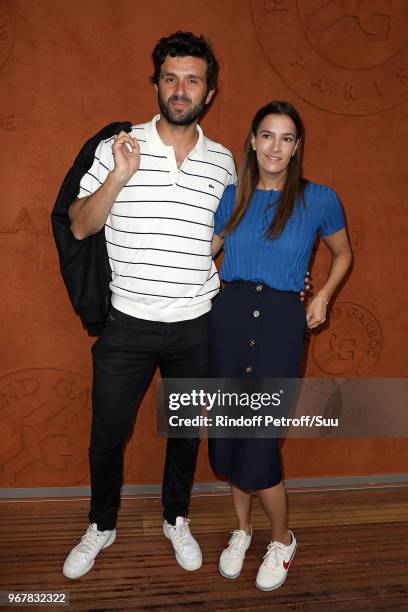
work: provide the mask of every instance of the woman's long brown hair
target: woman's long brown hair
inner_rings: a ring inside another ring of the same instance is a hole
[[[292,213],[297,201],[304,201],[304,192],[307,182],[302,176],[302,166],[304,130],[300,116],[294,107],[286,101],[272,101],[258,110],[253,119],[250,130],[245,142],[243,156],[238,175],[236,202],[233,212],[222,233],[224,235],[232,233],[243,219],[259,180],[259,171],[256,153],[253,149],[251,141],[253,136],[256,136],[260,123],[269,114],[288,115],[294,123],[296,128],[296,138],[299,142],[295,153],[288,163],[284,186],[280,194],[276,212],[273,219],[265,233],[266,238],[275,238],[279,237]]]

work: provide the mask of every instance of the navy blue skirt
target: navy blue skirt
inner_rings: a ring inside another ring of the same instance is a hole
[[[300,378],[304,352],[304,346],[307,327],[305,309],[298,293],[273,289],[263,284],[246,281],[235,281],[227,284],[214,301],[210,319],[210,376],[214,378]],[[215,473],[240,488],[248,491],[262,489],[277,485],[282,479],[278,438],[251,438],[229,439],[212,438],[208,440],[210,464]]]

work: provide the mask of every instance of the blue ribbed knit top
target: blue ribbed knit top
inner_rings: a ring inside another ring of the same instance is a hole
[[[312,249],[317,236],[327,236],[343,228],[345,223],[342,207],[336,193],[331,189],[325,186],[310,182],[306,186],[304,195],[305,205],[298,201],[279,239],[266,239],[264,235],[272,220],[276,209],[280,192],[256,189],[244,217],[239,225],[233,233],[225,236],[224,249],[225,253],[221,273],[222,279],[226,281],[245,280],[263,283],[275,289],[299,292],[304,286],[304,279]],[[234,208],[236,191],[236,187],[232,185],[226,188],[216,212],[214,233],[220,235]]]

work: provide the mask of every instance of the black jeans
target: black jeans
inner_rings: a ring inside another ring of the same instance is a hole
[[[123,480],[123,460],[125,444],[131,432],[138,406],[156,368],[159,367],[163,378],[196,378],[208,376],[208,341],[207,334],[209,313],[192,320],[169,323],[150,321],[136,318],[112,309],[103,332],[92,348],[93,364],[93,410],[91,440],[89,452],[92,496],[89,517],[91,523],[97,523],[99,530],[114,529],[120,504],[120,491]],[[199,445],[199,438],[189,439],[168,438],[163,479],[162,501],[165,519],[174,525],[177,516],[187,516]]]

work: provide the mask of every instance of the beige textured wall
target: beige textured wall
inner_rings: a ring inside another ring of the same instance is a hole
[[[1,162],[0,254],[2,275],[0,381],[1,487],[80,485],[88,483],[87,456],[90,415],[90,340],[71,308],[60,274],[48,218],[60,183],[83,141],[112,120],[146,121],[157,111],[154,93],[148,82],[151,50],[159,37],[181,28],[210,36],[221,64],[220,88],[213,107],[202,123],[208,135],[229,147],[239,159],[243,139],[254,111],[269,99],[288,99],[301,111],[307,130],[305,165],[306,177],[335,187],[344,204],[355,255],[354,271],[338,296],[329,325],[310,340],[306,373],[315,376],[407,377],[407,290],[406,219],[408,115],[408,5],[407,1],[273,0],[198,0],[194,2],[157,0],[147,3],[131,0],[0,0],[0,116]],[[405,440],[321,441],[288,440],[283,447],[286,478],[408,472],[408,452]],[[164,442],[155,435],[154,386],[150,388],[142,405],[134,435],[126,454],[126,481],[130,483],[160,483]],[[318,247],[313,267],[314,286],[323,280],[329,257],[324,247]],[[213,480],[202,444],[197,481]]]

